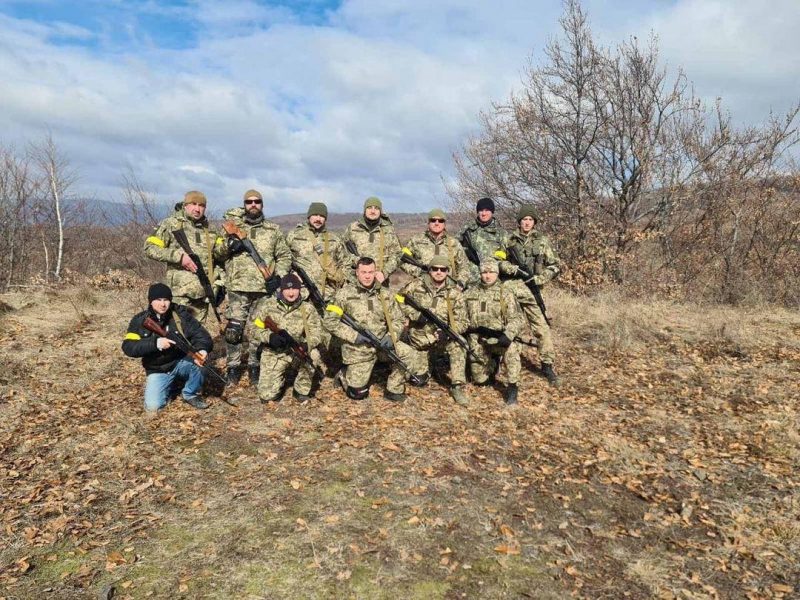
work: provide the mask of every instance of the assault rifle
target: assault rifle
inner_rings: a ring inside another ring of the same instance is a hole
[[[520,256],[516,247],[513,245],[507,248],[507,254],[513,264],[517,265],[519,271],[525,278],[525,283],[532,293],[537,304],[548,326],[552,326],[547,314],[547,310],[541,292],[540,288],[533,280],[534,274],[530,272],[527,266]]]
[[[402,250],[401,261],[416,267],[420,269],[424,272],[430,272],[430,265],[426,265],[413,256],[412,251],[407,247],[403,247]],[[447,278],[457,285],[463,285],[451,276],[452,275],[448,273]]]
[[[399,303],[404,303],[418,311],[427,319],[431,322],[449,338],[457,343],[472,357],[477,360],[478,358],[470,348],[467,340],[453,329],[441,318],[429,309],[423,306],[412,297],[407,295],[396,294],[395,297]]]
[[[318,370],[318,366],[314,363],[305,347],[292,336],[287,330],[282,328],[270,317],[265,315],[261,320],[265,327],[274,333],[283,336],[288,342],[288,346],[293,353],[305,363],[311,367],[314,371]]]
[[[499,338],[504,333],[502,330],[490,328],[485,326],[478,326],[467,329],[466,334],[475,334],[483,338]],[[534,341],[517,336],[512,341],[528,346],[535,347],[538,345]]]
[[[315,307],[320,311],[324,310],[327,305],[318,287],[305,270],[300,265],[293,261],[292,265],[292,269],[300,278],[309,293],[309,299]]]
[[[169,339],[175,342],[178,348],[184,352],[198,364],[202,368],[213,375],[225,385],[226,381],[222,376],[209,366],[205,364],[206,358],[196,350],[185,336],[178,331],[169,332],[155,321],[153,318],[148,316],[144,320],[142,324],[144,328],[152,332],[161,337]]]
[[[360,255],[356,246],[353,240],[349,240],[344,243],[345,247],[354,257],[359,258],[360,258]]]
[[[465,230],[461,237],[461,242],[468,260],[480,268],[480,257],[475,246],[468,230]]]
[[[326,310],[335,314],[346,324],[366,339],[367,343],[377,351],[383,351],[391,362],[398,366],[408,377],[412,384],[417,385],[422,385],[421,381],[410,369],[396,353],[393,349],[384,347],[378,337],[368,329],[343,311],[341,307],[331,304],[326,307]]]
[[[242,230],[232,221],[225,221],[222,226],[225,232],[229,235],[240,240],[243,246],[255,263],[258,270],[264,278],[267,292],[271,294],[275,292],[279,286],[279,281],[276,281],[277,277],[274,273],[272,268],[267,265],[266,261],[262,258],[252,242]]]
[[[217,309],[216,296],[214,292],[213,287],[198,255],[192,251],[186,234],[183,229],[172,230],[172,234],[178,244],[187,256],[193,261],[196,266],[196,274],[203,288],[205,297],[212,308],[217,321],[221,324],[221,318]]]

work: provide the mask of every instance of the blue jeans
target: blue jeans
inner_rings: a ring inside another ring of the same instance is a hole
[[[168,373],[154,373],[147,375],[144,396],[144,405],[146,411],[154,412],[166,406],[171,394],[176,394],[182,383],[183,385],[181,393],[184,399],[188,400],[198,396],[204,380],[204,371],[188,358],[183,358],[177,362],[173,369]]]

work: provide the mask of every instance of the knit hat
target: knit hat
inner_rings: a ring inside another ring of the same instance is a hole
[[[327,207],[324,203],[318,202],[312,202],[309,207],[307,211],[307,217],[314,215],[325,217],[327,219],[328,215],[328,211]]]
[[[535,221],[539,222],[539,216],[538,212],[535,207],[531,204],[523,204],[518,208],[517,219],[518,224],[524,217],[532,217]]]
[[[439,208],[436,208],[431,210],[428,214],[428,218],[429,220],[433,218],[446,219],[446,216],[443,210]]]
[[[148,290],[148,304],[158,299],[167,299],[172,301],[173,297],[171,289],[165,284],[158,282],[151,285]]]
[[[371,196],[365,200],[364,205],[364,209],[371,207],[376,207],[382,211],[382,203],[380,199],[374,196]]]
[[[185,194],[183,202],[184,205],[191,204],[196,204],[206,206],[207,202],[206,196],[202,192],[196,191],[190,191]]]
[[[480,264],[480,272],[483,273],[490,272],[495,273],[499,273],[499,265],[497,261],[493,259],[485,260]]]
[[[450,266],[448,259],[443,255],[434,255],[430,261],[429,265],[432,267],[444,267],[449,268]]]
[[[256,190],[252,189],[249,190],[248,190],[244,193],[243,200],[245,200],[255,198],[262,201],[263,203],[263,198],[260,192]]]
[[[476,212],[483,210],[488,210],[495,213],[495,204],[493,200],[489,197],[485,197],[478,200],[476,207]]]
[[[291,289],[301,289],[302,283],[299,277],[293,273],[289,273],[281,278],[280,282],[280,286],[282,290]]]

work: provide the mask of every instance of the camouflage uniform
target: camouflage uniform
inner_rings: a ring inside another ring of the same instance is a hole
[[[496,252],[505,250],[508,242],[509,235],[497,222],[494,218],[485,225],[481,225],[477,220],[464,226],[458,236],[464,246],[465,234],[468,234],[481,262],[488,259],[497,259]],[[469,265],[470,273],[469,286],[475,285],[480,282],[480,272],[478,266],[470,262]],[[502,261],[500,265],[500,275],[512,275],[516,272],[516,268],[506,261]]]
[[[310,355],[316,364],[320,361],[319,352],[315,349],[321,342],[322,323],[319,315],[310,303],[301,299],[293,303],[271,296],[258,304],[254,312],[254,318],[250,331],[252,339],[257,343],[263,344],[260,363],[261,374],[258,385],[258,395],[263,402],[279,399],[285,383],[285,372],[294,364],[298,365],[298,371],[294,383],[294,391],[301,396],[310,396],[314,371],[308,364],[302,361],[289,349],[278,351],[274,350],[267,345],[272,332],[265,327],[263,319],[268,316],[281,328],[286,330],[296,341],[307,343]]]
[[[489,286],[482,281],[465,292],[466,311],[470,328],[482,326],[502,331],[512,340],[517,337],[524,326],[524,318],[514,296],[504,283],[498,280]],[[518,342],[513,342],[506,349],[496,344],[496,338],[483,338],[471,332],[468,337],[471,348],[478,357],[477,361],[473,360],[470,364],[471,375],[474,382],[478,384],[486,383],[494,373],[494,356],[503,356],[507,372],[508,384],[518,384],[521,368],[520,351]]]
[[[450,360],[450,381],[453,386],[463,385],[466,381],[466,351],[457,343],[443,336],[435,325],[426,321],[419,323],[420,313],[409,305],[401,303],[402,310],[410,322],[408,329],[409,344],[411,348],[409,366],[414,375],[426,377],[429,372],[429,353],[447,352]],[[427,273],[423,276],[410,282],[399,291],[399,296],[409,296],[442,319],[459,334],[463,334],[468,326],[464,295],[455,284],[447,280],[437,289],[435,283]]]
[[[399,340],[404,324],[404,318],[399,306],[391,292],[376,282],[370,288],[366,288],[358,282],[351,282],[344,285],[335,295],[334,304],[370,331],[380,339],[388,334],[392,339],[395,353],[408,365],[411,351],[408,345]],[[324,327],[342,341],[342,357],[345,368],[343,384],[352,391],[359,390],[368,390],[370,377],[377,358],[377,351],[369,345],[356,345],[357,332],[341,321],[334,312],[327,311],[324,318]],[[386,384],[386,391],[393,394],[403,394],[405,389],[405,375],[399,367],[393,365]]]
[[[317,231],[306,222],[297,224],[295,228],[288,234],[286,240],[295,262],[308,274],[318,287],[324,298],[330,299],[345,280],[350,258],[341,241],[336,235],[323,228]]]
[[[434,238],[430,231],[411,237],[406,246],[410,251],[412,256],[425,265],[430,265],[433,256],[443,256],[447,258],[451,276],[465,288],[470,279],[470,265],[463,248],[456,238],[450,236],[445,232],[438,238]],[[413,277],[419,277],[422,272],[420,268],[403,262],[400,268]]]
[[[368,256],[375,260],[377,270],[383,272],[387,279],[391,273],[395,271],[399,265],[401,254],[401,246],[393,225],[388,215],[382,213],[376,224],[370,225],[363,216],[358,220],[350,224],[343,233],[341,239],[343,245],[350,241],[354,243],[359,256],[349,255],[350,265],[353,269],[359,257]],[[352,271],[351,281],[354,276]]]
[[[184,253],[171,232],[182,228],[185,232],[192,252],[198,256],[211,282],[215,283],[218,279],[214,265],[215,261],[221,263],[227,255],[224,241],[215,228],[210,226],[206,216],[195,222],[187,216],[182,206],[178,205],[175,211],[158,225],[152,235],[146,238],[144,245],[144,254],[150,258],[167,264],[165,283],[173,290],[173,302],[187,307],[198,321],[205,323],[209,308],[205,293],[197,275],[181,267],[181,257]]]
[[[266,296],[264,277],[253,259],[246,250],[229,257],[225,265],[228,304],[225,316],[229,321],[233,319],[244,325],[253,319],[251,317],[258,302]],[[245,217],[246,213],[244,208],[239,207],[228,210],[223,219],[232,221],[241,229],[276,276],[281,277],[289,272],[291,265],[291,254],[279,226],[261,217],[257,222],[249,222]],[[242,343],[231,343],[227,342],[227,368],[238,367],[242,364]],[[258,343],[251,339],[248,344],[249,366],[254,369],[258,363],[257,355]]]

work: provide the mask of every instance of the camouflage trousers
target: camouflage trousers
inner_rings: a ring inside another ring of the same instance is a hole
[[[174,295],[172,301],[173,303],[182,305],[188,308],[192,314],[202,325],[206,326],[206,321],[210,311],[208,301],[204,298],[189,298],[185,296]]]
[[[270,401],[278,398],[282,391],[286,381],[286,373],[291,368],[297,368],[297,373],[294,382],[293,389],[299,394],[309,396],[311,391],[313,383],[314,369],[299,359],[290,351],[276,352],[265,345],[261,353],[259,382],[257,390],[260,400]],[[320,355],[316,349],[311,349],[309,353],[314,363],[320,365]]]
[[[429,357],[444,353],[448,354],[450,366],[450,383],[454,386],[466,383],[466,351],[455,342],[451,341],[440,342],[431,344],[414,344],[413,339],[409,345],[409,358],[407,363],[414,374],[421,376],[429,373]]]
[[[519,383],[521,368],[520,345],[513,341],[507,349],[495,344],[486,344],[484,339],[474,335],[469,335],[470,347],[479,359],[470,361],[470,369],[472,380],[477,384],[485,383],[495,372],[496,361],[502,361],[508,384],[515,384]]]
[[[555,357],[555,353],[552,339],[551,330],[544,317],[530,289],[521,281],[515,279],[513,290],[516,298],[525,316],[528,325],[537,343],[537,347],[540,357],[541,363],[553,364]]]
[[[244,336],[242,342],[235,344],[226,343],[227,353],[227,367],[237,367],[242,365],[243,346],[247,345],[248,365],[253,366],[258,365],[258,357],[259,343],[248,336],[259,300],[265,297],[265,292],[242,292],[228,291],[228,303],[225,315],[226,319],[236,319],[242,321],[244,328]]]
[[[378,358],[377,353],[372,347],[364,345],[355,345],[347,343],[342,343],[342,357],[344,366],[343,381],[345,385],[354,388],[365,388],[369,383],[373,368]],[[406,376],[401,368],[393,364],[386,385],[386,391],[393,393],[404,393]],[[394,348],[395,352],[405,364],[409,365],[411,354],[411,347],[399,340]]]

